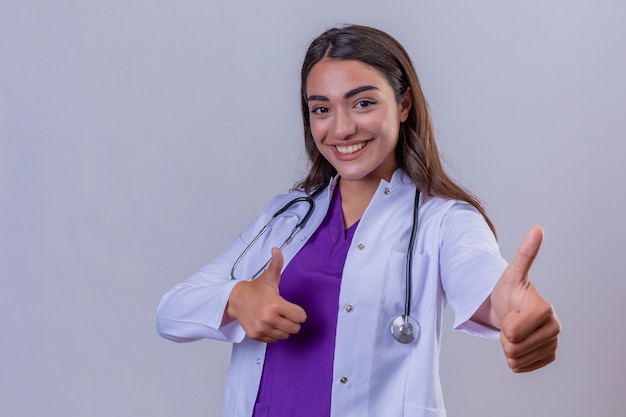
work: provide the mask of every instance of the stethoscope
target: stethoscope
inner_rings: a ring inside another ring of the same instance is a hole
[[[411,306],[412,265],[414,244],[417,237],[419,204],[420,192],[416,189],[413,211],[413,220],[410,238],[407,253],[406,270],[405,275],[406,285],[404,313],[394,318],[391,325],[391,333],[398,342],[405,344],[411,343],[418,340],[420,331],[420,325],[414,318],[410,316]],[[284,242],[279,248],[281,251],[285,246],[291,242],[296,233],[304,227],[314,211],[315,206],[314,199],[324,188],[324,186],[314,192],[311,196],[305,196],[296,198],[288,202],[277,211],[274,214],[266,224],[252,240],[243,251],[236,260],[231,270],[231,279],[236,279],[235,272],[241,261],[253,246],[269,229],[277,219],[293,206],[300,203],[305,203],[309,205],[305,215],[297,222]],[[257,278],[268,266],[271,261],[271,256],[264,265],[252,275],[249,280]]]

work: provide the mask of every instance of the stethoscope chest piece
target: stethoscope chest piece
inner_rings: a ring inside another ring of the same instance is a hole
[[[418,340],[420,331],[420,326],[418,322],[410,316],[400,315],[393,320],[391,327],[391,332],[394,338],[399,342],[404,344],[408,344]]]
[[[413,223],[407,253],[406,271],[405,278],[406,283],[405,304],[405,309],[404,314],[397,316],[393,321],[390,329],[393,336],[399,343],[408,344],[419,340],[420,326],[418,322],[410,316],[411,308],[412,264],[414,245],[417,236],[418,226],[419,202],[420,193],[418,188],[415,194],[415,198],[413,214]]]

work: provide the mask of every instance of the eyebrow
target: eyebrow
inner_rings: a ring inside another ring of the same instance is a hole
[[[375,90],[379,90],[379,88],[371,85],[365,85],[353,89],[349,91],[344,94],[344,98],[347,99],[352,97],[362,92],[366,91]],[[318,95],[312,95],[307,97],[307,101],[330,101],[326,96]]]

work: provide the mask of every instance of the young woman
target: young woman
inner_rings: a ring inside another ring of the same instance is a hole
[[[500,256],[493,227],[479,202],[448,178],[440,161],[425,100],[409,56],[399,43],[380,30],[355,25],[327,30],[310,44],[302,68],[302,109],[306,150],[311,164],[309,173],[291,193],[275,197],[254,223],[214,261],[164,296],[158,310],[158,332],[173,341],[190,341],[208,337],[234,343],[224,411],[225,416],[257,417],[274,416],[445,416],[438,373],[438,361],[443,308],[448,302],[455,311],[455,329],[487,337],[500,337],[508,364],[516,372],[532,371],[554,361],[561,326],[551,306],[528,280],[528,273],[544,235],[540,227],[532,228],[510,266]],[[266,233],[259,232],[277,212],[285,211]],[[309,220],[290,238],[295,223],[306,216]]]

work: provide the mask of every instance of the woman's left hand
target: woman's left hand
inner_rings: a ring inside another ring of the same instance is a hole
[[[560,324],[551,304],[541,296],[534,285],[530,282],[528,277],[530,268],[540,248],[543,237],[543,229],[536,225],[530,231],[522,243],[515,258],[506,269],[493,290],[490,298],[491,304],[491,320],[494,325],[501,329],[500,338],[509,367],[515,372],[528,372],[542,367],[555,360],[560,330]]]

